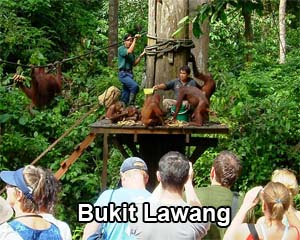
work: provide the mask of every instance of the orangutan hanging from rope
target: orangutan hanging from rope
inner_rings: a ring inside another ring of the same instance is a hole
[[[31,99],[31,103],[30,110],[34,106],[39,107],[37,108],[43,107],[49,105],[54,98],[56,94],[60,94],[62,87],[62,80],[61,63],[55,63],[57,70],[57,74],[51,74],[46,72],[44,67],[31,67],[31,80],[30,87],[25,86],[24,81],[25,77],[16,73],[13,78],[17,83],[17,84],[26,95],[27,97]]]

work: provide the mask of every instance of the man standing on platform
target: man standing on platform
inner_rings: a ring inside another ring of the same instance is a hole
[[[136,58],[134,54],[134,51],[137,39],[141,37],[141,34],[136,34],[134,37],[130,34],[126,34],[123,39],[124,41],[124,45],[118,48],[118,61],[119,75],[119,79],[122,83],[123,87],[121,94],[121,100],[127,105],[134,105],[136,96],[139,90],[139,86],[134,79],[133,74],[133,66],[137,65],[145,54],[145,50]]]

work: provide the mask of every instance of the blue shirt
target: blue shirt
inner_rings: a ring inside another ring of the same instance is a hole
[[[183,84],[180,80],[179,78],[176,79],[168,81],[170,82],[165,83],[166,87],[165,91],[166,90],[173,90],[174,92],[174,99],[178,100],[177,99],[179,94],[179,88],[185,86],[192,86],[197,87],[197,83],[194,79],[190,78],[188,78],[187,82]]]
[[[151,193],[146,190],[140,189],[134,189],[120,188],[115,190],[114,191],[112,197],[111,202],[113,202],[118,206],[119,206],[124,202],[130,203],[134,202],[135,203],[139,203],[144,202],[149,196],[150,198]],[[120,239],[124,240],[129,239],[133,239],[130,236],[129,224],[127,223],[107,222],[109,223],[105,223],[105,239],[112,239],[110,240]],[[97,206],[107,206],[113,190],[106,190],[100,195],[98,199],[94,205]]]
[[[39,230],[33,229],[16,220],[13,220],[8,223],[13,229],[15,231],[25,240],[59,240],[63,239],[61,238],[59,229],[53,224],[51,224],[50,228],[42,230]]]

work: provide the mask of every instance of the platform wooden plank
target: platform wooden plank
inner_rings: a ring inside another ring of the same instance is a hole
[[[206,124],[200,127],[190,126],[183,126],[179,127],[169,126],[164,126],[146,127],[142,125],[135,125],[131,126],[114,124],[106,124],[99,121],[90,125],[91,129],[91,132],[98,134],[104,133],[115,134],[229,134],[229,128],[224,124],[216,123],[212,123]]]

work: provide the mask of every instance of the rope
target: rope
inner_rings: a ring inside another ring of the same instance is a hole
[[[62,63],[66,62],[79,58],[87,56],[87,55],[95,53],[95,52],[103,50],[108,49],[117,45],[117,46],[121,45],[124,41],[123,40],[114,44],[108,45],[104,47],[93,50],[88,52],[81,55],[76,56],[64,59],[58,62]],[[53,63],[43,65],[39,65],[23,64],[7,61],[0,58],[0,62],[3,63],[20,66],[30,68],[34,68],[47,67],[55,65],[55,62]],[[148,32],[143,32],[139,34],[142,35],[144,35]],[[133,37],[132,37],[130,38],[135,38]]]
[[[160,39],[156,37],[149,35],[146,36],[149,38],[154,39],[160,41],[162,41],[158,43],[150,46],[147,46],[145,49],[147,55],[152,56],[158,55],[160,56],[164,54],[172,51],[176,51],[180,48],[193,48],[194,46],[194,44],[192,40],[190,39]]]
[[[66,136],[77,126],[89,115],[93,112],[97,110],[98,106],[98,104],[95,105],[95,106],[86,113],[79,119],[65,132],[56,140],[45,150],[36,158],[31,162],[31,166],[35,164],[53,148]],[[99,49],[94,50],[78,56],[71,57],[71,58],[64,59],[59,63],[62,63],[73,60],[77,58],[79,58],[103,49],[109,48],[121,44],[119,43],[123,43],[123,41],[113,44]],[[57,63],[55,62],[54,64],[40,65],[38,66],[28,65],[2,60],[0,57],[0,62],[9,64],[14,65],[31,68],[35,68],[52,66]],[[0,194],[0,195],[4,192],[6,188],[5,187],[1,189]],[[147,32],[144,32],[139,35],[143,35]],[[107,93],[106,91],[105,95],[105,97]],[[135,37],[130,37],[133,38]]]

